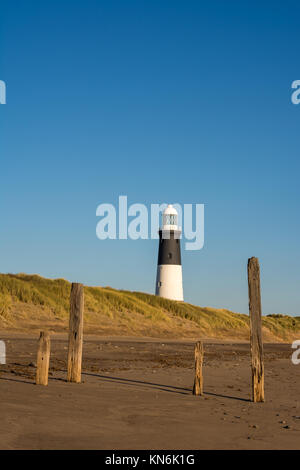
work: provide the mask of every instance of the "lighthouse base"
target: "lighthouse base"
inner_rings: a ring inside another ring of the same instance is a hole
[[[183,301],[182,271],[182,265],[177,265],[168,264],[164,265],[158,265],[157,271],[156,288],[156,295],[172,300]]]

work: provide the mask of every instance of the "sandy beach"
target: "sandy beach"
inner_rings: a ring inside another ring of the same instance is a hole
[[[6,342],[7,352],[7,365],[0,365],[0,409],[2,424],[0,431],[0,449],[9,449],[300,449],[300,367],[291,363],[291,344],[265,344],[265,381],[266,403],[255,404],[250,401],[251,379],[249,344],[206,340],[204,344],[205,350],[204,375],[204,397],[192,396],[192,390],[194,375],[193,340],[177,341],[158,339],[84,336],[82,384],[66,383],[67,336],[63,334],[52,335],[49,383],[47,387],[35,385],[37,335],[2,332],[0,338]]]

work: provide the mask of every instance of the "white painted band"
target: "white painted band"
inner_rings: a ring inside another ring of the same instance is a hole
[[[182,265],[173,265],[169,264],[167,265],[158,265],[157,271],[156,288],[156,295],[173,300],[183,301],[182,271]]]

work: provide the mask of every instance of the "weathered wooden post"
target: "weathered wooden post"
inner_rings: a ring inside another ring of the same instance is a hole
[[[81,381],[82,350],[83,332],[83,322],[84,300],[84,292],[83,285],[78,283],[72,283],[70,302],[69,334],[68,361],[68,371],[67,380],[70,382],[80,383]]]
[[[250,328],[251,357],[252,363],[252,401],[257,402],[264,402],[264,371],[263,354],[262,331],[262,315],[261,302],[260,279],[260,270],[258,258],[253,257],[248,260],[248,278],[249,300]]]
[[[203,343],[200,341],[195,344],[194,352],[195,356],[195,376],[193,390],[193,394],[196,395],[203,395],[203,376],[202,371],[204,352]]]
[[[48,332],[41,331],[38,343],[37,360],[36,383],[38,385],[43,385],[48,386],[48,373],[49,369],[50,351],[50,337]]]

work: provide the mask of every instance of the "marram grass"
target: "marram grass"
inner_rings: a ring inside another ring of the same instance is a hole
[[[177,302],[144,293],[116,290],[109,287],[85,287],[85,326],[88,332],[131,335],[183,337],[240,338],[249,338],[249,319],[248,315],[236,313],[223,309],[215,309],[207,307],[200,307],[183,302]],[[67,328],[69,311],[69,300],[71,284],[63,279],[50,280],[37,275],[14,274],[0,274],[0,323],[2,327],[29,329],[39,328],[48,326],[54,330]],[[294,317],[274,314],[263,317],[263,329],[265,338],[271,340],[289,340],[300,337],[300,317]]]

